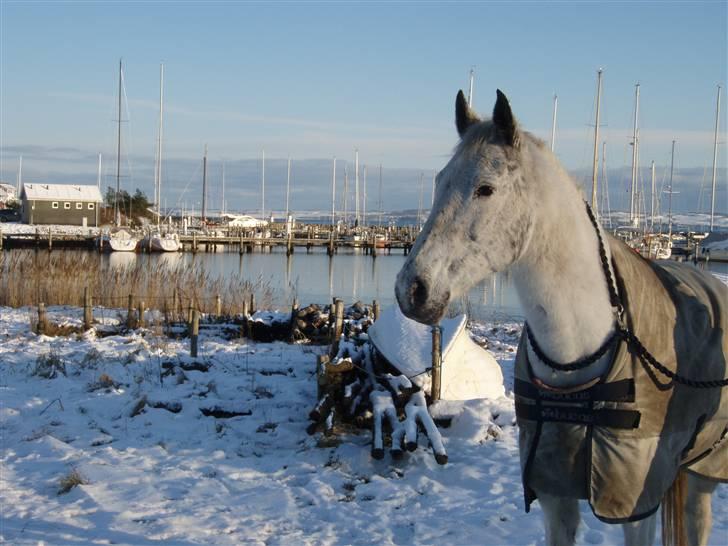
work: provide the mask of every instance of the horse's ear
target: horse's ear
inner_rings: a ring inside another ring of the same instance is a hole
[[[460,137],[463,137],[469,127],[481,120],[473,113],[468,104],[461,89],[459,91],[456,98],[456,126]]]
[[[510,107],[507,97],[498,89],[497,92],[497,98],[493,113],[493,123],[504,138],[507,144],[516,148],[519,143],[519,134],[517,124]]]

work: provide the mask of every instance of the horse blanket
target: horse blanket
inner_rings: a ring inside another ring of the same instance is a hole
[[[516,359],[515,388],[522,475],[527,512],[538,490],[552,495],[587,499],[596,517],[611,524],[635,521],[653,514],[681,468],[719,481],[728,481],[728,388],[693,388],[674,382],[655,370],[621,339],[613,349],[614,361],[605,375],[573,389],[554,389],[533,377],[526,350],[527,338],[524,328]],[[681,376],[700,381],[723,379],[727,375],[728,341],[728,288],[715,278],[686,265],[663,262],[658,264],[645,260],[616,238],[608,237],[617,286],[625,311],[625,324],[660,363]]]

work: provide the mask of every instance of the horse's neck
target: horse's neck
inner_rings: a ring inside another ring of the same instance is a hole
[[[535,217],[534,233],[525,254],[514,267],[514,281],[528,323],[536,339],[547,357],[561,363],[571,362],[594,353],[613,331],[613,314],[599,252],[597,234],[587,215],[583,201],[574,188],[552,201],[566,207],[557,214]],[[529,358],[536,376],[554,386],[576,385],[601,375],[609,364],[611,352],[584,371],[555,373],[537,358],[529,346]]]

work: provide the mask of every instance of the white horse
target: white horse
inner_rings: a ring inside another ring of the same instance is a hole
[[[396,281],[396,296],[404,315],[423,323],[437,324],[451,301],[491,274],[510,269],[527,323],[517,357],[516,394],[526,503],[538,497],[544,513],[547,544],[573,545],[579,520],[578,498],[588,499],[597,517],[611,523],[622,523],[627,546],[653,544],[657,509],[663,497],[663,542],[706,545],[711,527],[710,497],[718,481],[728,479],[728,389],[723,388],[728,350],[728,290],[716,280],[674,265],[656,266],[639,257],[620,242],[601,232],[580,191],[542,141],[518,128],[507,99],[499,90],[492,120],[482,121],[470,110],[461,91],[456,99],[456,126],[461,139],[451,160],[438,176],[435,201],[429,217]]]

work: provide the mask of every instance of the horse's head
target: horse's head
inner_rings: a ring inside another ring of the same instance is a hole
[[[434,324],[442,318],[450,301],[464,293],[492,273],[504,270],[519,258],[530,235],[531,224],[524,179],[522,139],[531,137],[520,133],[506,96],[499,89],[492,120],[482,121],[470,110],[461,90],[456,98],[456,126],[461,139],[450,161],[437,177],[435,199],[431,213],[396,281],[396,296],[401,309],[406,316],[423,323]]]

